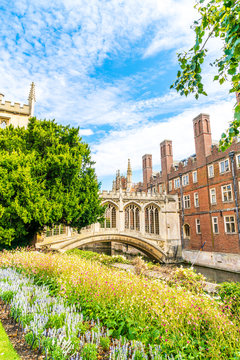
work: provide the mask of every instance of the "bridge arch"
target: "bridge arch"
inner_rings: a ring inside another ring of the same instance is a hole
[[[167,256],[164,251],[150,240],[149,240],[129,234],[104,233],[102,234],[89,234],[84,237],[81,235],[77,238],[58,244],[57,248],[54,246],[51,247],[62,252],[73,249],[81,247],[88,244],[106,242],[116,242],[126,244],[132,246],[146,254],[149,258],[157,261],[163,263],[165,263]]]

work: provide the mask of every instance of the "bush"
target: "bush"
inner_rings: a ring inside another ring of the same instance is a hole
[[[225,309],[230,309],[231,313],[239,320],[240,320],[240,283],[228,282],[230,283],[226,282],[218,286],[218,293],[221,299],[225,304]]]
[[[88,343],[84,345],[81,352],[81,356],[83,360],[97,360],[97,348],[95,344]]]
[[[145,262],[142,258],[142,257],[138,256],[140,257],[136,257],[132,262],[133,266],[134,264],[134,269],[136,274],[139,275],[143,274],[148,268],[147,264]]]
[[[168,281],[170,285],[179,285],[195,293],[202,293],[204,288],[204,286],[206,279],[202,274],[198,273],[192,268],[183,268],[182,266],[176,270],[173,274],[172,279]]]
[[[110,338],[108,337],[101,337],[100,340],[100,344],[104,351],[108,350],[110,346]]]

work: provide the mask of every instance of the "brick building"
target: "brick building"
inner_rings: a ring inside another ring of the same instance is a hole
[[[178,194],[179,204],[180,228],[183,253],[187,260],[194,260],[199,249],[203,249],[198,263],[233,270],[240,267],[240,229],[239,216],[240,194],[240,142],[235,141],[230,148],[223,152],[219,151],[218,146],[212,143],[210,117],[206,114],[199,114],[193,121],[194,136],[196,153],[179,162],[173,162],[172,140],[165,140],[160,144],[161,166],[161,172],[156,173],[152,172],[152,155],[148,154],[143,156],[143,182],[134,187],[138,190],[153,193],[161,193]]]

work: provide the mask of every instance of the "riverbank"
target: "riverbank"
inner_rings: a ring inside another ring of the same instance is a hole
[[[240,255],[236,254],[227,253],[213,252],[200,251],[190,250],[183,250],[182,253],[183,260],[187,262],[196,264],[204,267],[208,267],[212,269],[221,270],[225,271],[232,272],[239,275],[240,280]]]
[[[161,269],[157,269],[159,270],[145,270],[143,274],[147,277],[150,278],[168,282],[171,280],[171,275],[169,271],[161,271]],[[210,294],[216,293],[217,291],[218,284],[209,282],[208,281],[204,281],[203,290]],[[115,268],[116,268],[130,272],[135,273],[135,266],[131,264],[126,264],[117,263],[110,265]],[[172,269],[177,269],[177,267],[176,267]]]

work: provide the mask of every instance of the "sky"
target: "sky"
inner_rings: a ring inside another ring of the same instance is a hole
[[[194,35],[190,25],[199,17],[193,6],[194,0],[26,0],[2,0],[0,4],[0,92],[4,94],[6,100],[26,103],[32,80],[36,85],[36,96],[35,115],[40,119],[55,119],[59,123],[64,125],[79,126],[81,136],[90,146],[98,178],[102,189],[110,189],[117,170],[126,173],[128,157],[130,158],[133,171],[133,182],[142,181],[142,156],[147,153],[153,155],[153,171],[160,171],[160,158],[159,143],[165,139],[172,139],[174,160],[180,160],[195,153],[192,123],[192,119],[200,113],[206,113],[210,115],[212,138],[217,141],[232,119],[233,113],[234,95],[228,95],[229,84],[220,85],[212,80],[217,70],[208,64],[219,54],[222,45],[219,40],[211,40],[209,44],[208,60],[203,69],[205,87],[208,94],[197,101],[193,96],[182,97],[174,90],[170,90],[170,85],[174,82],[178,69],[177,52],[188,50],[194,43]]]

